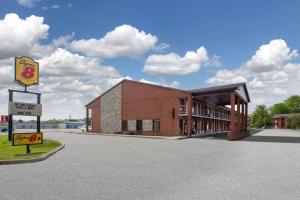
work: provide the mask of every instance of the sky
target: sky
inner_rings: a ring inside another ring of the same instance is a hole
[[[0,114],[7,114],[8,88],[23,89],[14,82],[14,56],[31,56],[40,63],[40,85],[28,87],[30,91],[42,92],[43,120],[54,118],[83,118],[85,114],[85,105],[118,82],[125,78],[183,89],[193,89],[240,82],[246,82],[251,100],[249,107],[250,112],[259,104],[271,105],[282,101],[291,95],[300,94],[300,60],[298,50],[300,46],[300,1],[292,0],[287,1],[221,0],[152,1],[76,0],[0,0]],[[16,101],[34,101],[31,97],[17,96]]]

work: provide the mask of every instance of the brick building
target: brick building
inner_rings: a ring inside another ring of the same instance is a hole
[[[290,114],[278,114],[274,115],[272,119],[273,119],[273,123],[275,128],[287,128],[288,123],[288,119],[291,117],[296,116],[300,116],[300,114],[298,113],[292,113]]]
[[[210,134],[223,132],[234,133],[246,132],[247,128],[248,104],[250,100],[245,83],[241,83],[194,90],[183,90],[156,85],[129,80],[124,80],[119,83],[86,105],[87,127],[91,125],[91,131],[95,133],[112,133],[135,134],[162,136],[176,136],[183,135],[190,136],[193,134]]]

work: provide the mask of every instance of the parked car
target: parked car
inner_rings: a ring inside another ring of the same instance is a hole
[[[8,131],[8,129],[7,125],[0,125],[0,132],[3,133]]]
[[[82,132],[86,132],[86,125],[82,125],[84,126],[80,126],[82,127],[80,128]],[[91,131],[92,130],[90,125],[89,127],[88,125],[88,131]]]

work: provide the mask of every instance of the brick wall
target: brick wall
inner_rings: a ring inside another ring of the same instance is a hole
[[[154,133],[151,131],[144,132],[143,134],[152,135],[174,136],[179,134],[179,121],[178,117],[179,105],[179,97],[188,97],[190,94],[186,92],[182,91],[165,88],[158,86],[154,86],[137,82],[127,81],[122,82],[122,120],[149,120],[160,119],[160,133]],[[175,114],[174,119],[172,109],[175,108]]]
[[[101,131],[101,123],[100,116],[101,118],[100,113],[101,112],[100,109],[101,109],[100,102],[100,98],[97,99],[88,106],[88,108],[90,108],[92,113],[91,114],[91,120],[92,124],[91,129],[92,127],[92,132],[96,133],[100,133]]]

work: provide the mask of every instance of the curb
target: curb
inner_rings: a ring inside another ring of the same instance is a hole
[[[105,136],[110,136],[125,137],[143,138],[158,139],[174,140],[178,140],[187,139],[190,137],[175,137],[177,136],[173,137],[159,136],[154,136],[138,135],[133,135],[117,134],[99,134]]]
[[[142,138],[159,139],[174,140],[178,140],[187,139],[191,137],[185,136],[179,136],[181,137],[173,136],[155,136],[139,135],[134,135],[118,134],[108,134],[94,133],[90,134],[92,133],[83,133],[83,135],[87,135],[104,136],[108,136],[125,137],[129,137]]]
[[[65,147],[65,144],[60,142],[61,144],[61,146],[51,151],[44,155],[40,158],[29,159],[15,160],[2,160],[0,161],[0,165],[18,164],[25,163],[29,163],[42,161],[48,158],[54,154],[61,150]]]

